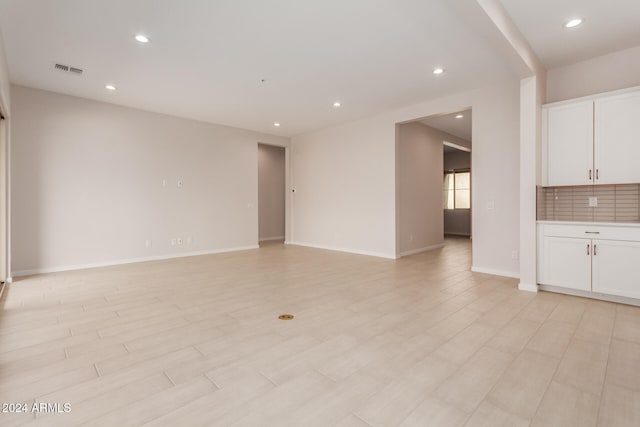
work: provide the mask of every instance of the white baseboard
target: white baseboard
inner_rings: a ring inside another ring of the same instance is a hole
[[[440,243],[442,244],[439,244],[428,246],[421,248],[411,250],[402,252],[400,253],[400,257],[403,257],[412,255],[432,250],[439,249],[444,247],[444,243]]]
[[[640,299],[611,295],[588,291],[558,287],[549,285],[538,285],[539,289],[545,291],[589,298],[636,306],[640,306]]]
[[[350,253],[362,255],[371,256],[389,259],[397,259],[397,256],[394,254],[389,254],[377,252],[357,250],[353,249],[319,245],[309,243],[301,242],[285,242],[286,244],[308,247],[319,249]]]
[[[284,240],[285,238],[285,236],[274,236],[276,237],[272,237],[260,238],[259,240],[260,242],[269,241]]]
[[[472,235],[469,233],[464,233],[450,232],[446,232],[445,230],[444,235],[449,235],[460,236],[469,237]]]
[[[473,266],[472,265],[471,270],[471,271],[481,273],[494,275],[506,277],[514,278],[518,279],[520,277],[518,272],[511,272],[507,271],[488,268]]]
[[[523,291],[534,292],[538,292],[538,288],[537,284],[532,284],[520,282],[518,285],[518,289]]]
[[[57,272],[95,268],[112,266],[143,262],[165,260],[186,257],[214,254],[255,249],[259,249],[259,245],[248,246],[207,250],[175,254],[136,258],[118,260],[102,262],[63,266],[41,268],[37,268],[12,272],[12,277],[16,277]]]

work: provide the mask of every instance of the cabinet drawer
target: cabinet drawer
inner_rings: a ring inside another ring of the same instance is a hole
[[[545,236],[578,238],[591,239],[601,239],[621,241],[640,241],[640,227],[611,226],[564,224],[542,224],[543,234]]]

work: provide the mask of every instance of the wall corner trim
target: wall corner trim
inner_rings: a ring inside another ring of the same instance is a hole
[[[416,249],[405,251],[400,253],[399,257],[403,257],[412,255],[424,252],[442,248],[445,246],[444,243],[439,243],[441,244],[437,244],[424,247]]]
[[[519,273],[489,268],[474,266],[472,266],[471,269],[472,272],[482,273],[487,274],[506,277],[514,278],[519,279]]]
[[[518,289],[522,291],[525,291],[537,293],[538,291],[538,286],[535,284],[531,284],[520,282],[518,285]]]
[[[285,239],[285,236],[274,236],[270,237],[260,238],[259,241],[260,242],[272,241],[283,240]]]

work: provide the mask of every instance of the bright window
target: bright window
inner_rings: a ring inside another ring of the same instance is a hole
[[[444,209],[470,209],[470,170],[459,170],[457,171],[446,171],[444,175],[443,196],[443,205]]]

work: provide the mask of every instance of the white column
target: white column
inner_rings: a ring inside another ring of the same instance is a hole
[[[536,186],[539,180],[540,160],[541,106],[544,90],[544,75],[539,75],[522,79],[520,85],[520,255],[520,278],[519,289],[528,291],[537,292],[536,258]]]

